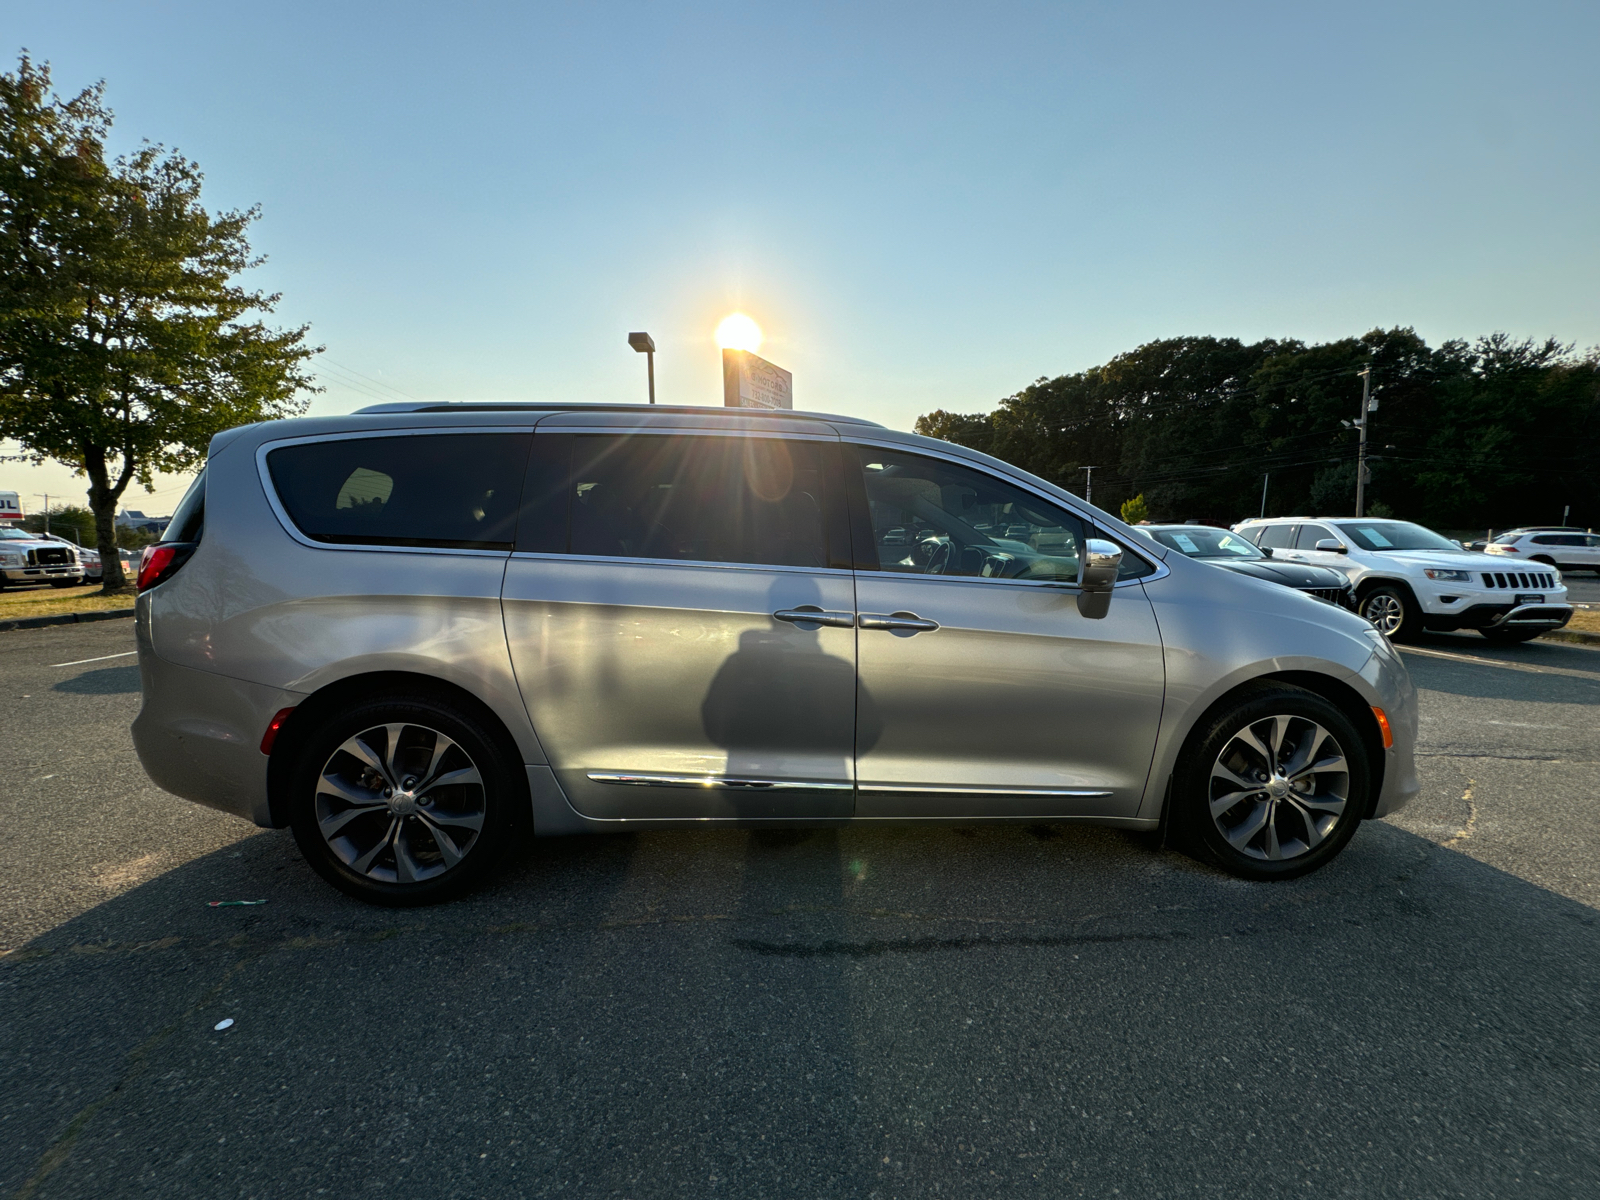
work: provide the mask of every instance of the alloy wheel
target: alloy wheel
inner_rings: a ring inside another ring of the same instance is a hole
[[[408,884],[438,878],[462,861],[473,849],[486,821],[486,796],[481,772],[466,751],[447,735],[423,725],[398,723],[374,726],[345,740],[329,757],[318,776],[314,809],[317,828],[333,854],[352,871],[378,882]]]
[[[1350,772],[1342,747],[1327,729],[1305,716],[1277,715],[1258,719],[1239,729],[1226,741],[1211,770],[1209,800],[1211,817],[1225,841],[1242,855],[1274,862],[1295,858],[1312,851],[1332,833],[1344,812],[1350,793]]]
[[[1393,637],[1404,624],[1405,616],[1404,605],[1398,597],[1388,592],[1378,592],[1369,597],[1362,605],[1362,615],[1382,633],[1387,637]]]

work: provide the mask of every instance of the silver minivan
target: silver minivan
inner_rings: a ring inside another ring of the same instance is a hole
[[[805,413],[635,406],[412,404],[235,428],[213,439],[207,465],[140,569],[136,625],[144,695],[133,738],[150,777],[172,793],[294,834],[309,863],[334,886],[369,902],[402,905],[440,901],[479,881],[516,837],[688,826],[758,827],[910,822],[1092,823],[1154,833],[1246,879],[1289,879],[1328,862],[1366,819],[1392,812],[1415,794],[1416,694],[1394,650],[1364,619],[1305,595],[1173,554],[1067,492],[981,453],[849,418]]]

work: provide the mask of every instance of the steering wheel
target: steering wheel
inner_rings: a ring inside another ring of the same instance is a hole
[[[932,550],[924,574],[941,575],[946,573],[952,556],[952,544],[948,541],[943,541],[935,544]]]

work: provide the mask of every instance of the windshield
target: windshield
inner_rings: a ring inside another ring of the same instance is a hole
[[[1437,550],[1459,552],[1461,548],[1455,543],[1419,525],[1409,522],[1387,521],[1354,521],[1338,523],[1338,527],[1344,532],[1361,548],[1370,551]]]
[[[1157,529],[1149,531],[1149,535],[1159,543],[1194,558],[1248,559],[1257,560],[1266,557],[1258,549],[1241,536],[1225,530],[1199,526],[1181,529]]]
[[[0,539],[11,540],[20,540],[35,541],[40,540],[37,535],[24,530],[4,526],[0,531]]]

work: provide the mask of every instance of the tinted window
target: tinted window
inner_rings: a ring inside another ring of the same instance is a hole
[[[160,540],[164,542],[199,542],[203,527],[206,471],[203,467],[200,473],[185,494],[170,520]]]
[[[1295,548],[1305,550],[1315,550],[1317,540],[1339,540],[1333,532],[1320,525],[1301,525],[1295,543]]]
[[[1267,527],[1257,543],[1260,547],[1281,548],[1288,548],[1291,544],[1292,537],[1295,526],[1286,524],[1275,524]]]
[[[870,534],[864,524],[860,534],[873,542],[867,555],[857,554],[858,564],[872,569],[872,550],[876,555],[876,569],[892,572],[979,578],[1077,582],[1081,550],[1089,529],[1078,516],[983,472],[931,458],[868,447],[853,447],[860,462]],[[1125,552],[1123,578],[1136,577],[1153,569],[1143,559]]]
[[[846,565],[843,527],[837,531],[838,552],[830,558],[826,459],[838,451],[827,443],[774,438],[638,435],[581,435],[575,438],[570,483],[569,550],[578,555],[803,567]]]
[[[268,453],[268,466],[277,495],[294,523],[307,537],[329,543],[510,550],[514,536],[518,503],[531,435],[497,433],[407,436],[347,439],[282,447]]]
[[[1532,543],[1542,545],[1562,545],[1567,544],[1566,539],[1560,535],[1538,535],[1531,539]]]

